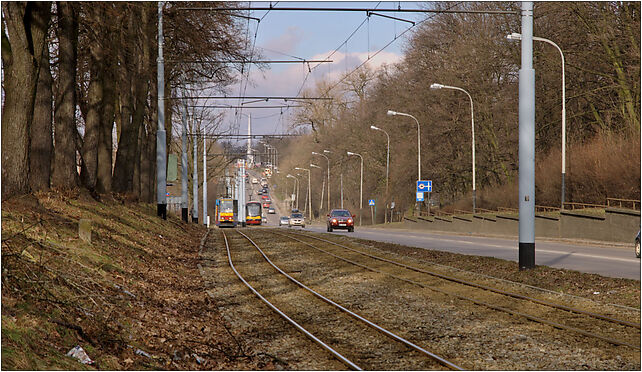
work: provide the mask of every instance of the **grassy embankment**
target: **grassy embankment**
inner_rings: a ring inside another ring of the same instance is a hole
[[[85,193],[29,195],[2,201],[2,369],[189,369],[252,369],[252,359],[225,326],[206,293],[197,267],[199,243],[205,232],[204,227],[183,223],[172,215],[165,222],[156,217],[155,206],[129,203],[111,198],[98,202]],[[98,366],[86,366],[64,355],[75,345],[81,345]],[[78,238],[78,223],[80,218],[92,220],[93,229],[91,243]],[[137,348],[152,356],[136,355]]]

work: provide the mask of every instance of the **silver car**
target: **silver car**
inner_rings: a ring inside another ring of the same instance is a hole
[[[279,220],[279,226],[285,226],[283,225],[289,226],[289,220],[290,220],[288,216],[281,216]]]
[[[305,221],[302,213],[292,213],[289,219],[289,227],[296,226],[300,226],[305,229]]]

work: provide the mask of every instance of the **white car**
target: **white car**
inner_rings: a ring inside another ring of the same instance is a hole
[[[258,184],[258,182],[257,178],[252,178],[252,184]]]
[[[300,226],[305,229],[305,221],[302,213],[292,213],[289,220],[289,227],[296,226]]]

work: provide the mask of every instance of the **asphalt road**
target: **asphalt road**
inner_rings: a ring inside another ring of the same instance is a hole
[[[640,280],[640,259],[635,258],[633,248],[633,241],[629,247],[574,243],[554,241],[536,241],[536,264],[598,274],[605,276]],[[358,238],[398,244],[415,247],[471,255],[488,256],[518,262],[518,239],[496,238],[442,234],[414,230],[366,227],[357,227],[353,233],[341,231],[331,234],[345,234]],[[325,233],[325,226],[316,225],[305,229],[312,231]]]
[[[356,227],[352,234],[342,230],[331,233],[327,233],[324,225],[318,225],[306,226],[305,230],[331,234],[342,234],[358,238],[398,244],[420,248],[437,250],[463,254],[494,257],[518,262],[518,238],[495,238],[427,232],[394,228],[368,227]],[[579,271],[587,273],[593,273],[605,276],[640,280],[641,270],[641,261],[633,255],[633,236],[630,246],[621,246],[601,245],[597,243],[591,243],[559,241],[536,241],[536,264]],[[281,215],[290,215],[283,205],[271,195],[273,201],[272,205],[276,208],[276,214],[266,214],[268,221],[268,226],[278,226],[278,220]],[[257,200],[258,185],[249,184],[248,192],[253,192],[252,200]]]

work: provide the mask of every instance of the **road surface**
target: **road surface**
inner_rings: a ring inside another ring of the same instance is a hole
[[[596,243],[587,244],[556,241],[536,241],[536,264],[597,274],[605,276],[640,280],[641,271],[640,259],[635,258],[633,248],[633,240],[629,246],[622,246],[600,245]],[[518,262],[518,238],[505,238],[470,236],[393,228],[369,227],[356,227],[352,234],[342,230],[327,234],[341,234],[358,238],[404,245],[414,247],[463,254],[494,257]],[[272,204],[276,209],[277,213],[273,215],[268,215],[268,226],[278,226],[278,220],[281,215],[290,215],[285,208],[275,197],[276,193],[271,192]],[[325,225],[316,224],[305,228],[309,231],[327,233]],[[256,192],[258,185],[252,185],[253,199],[257,199]]]

